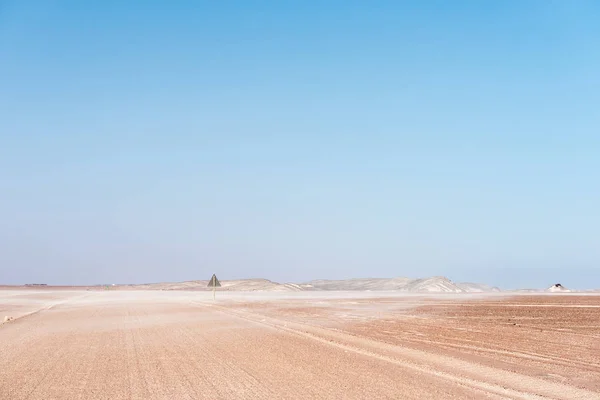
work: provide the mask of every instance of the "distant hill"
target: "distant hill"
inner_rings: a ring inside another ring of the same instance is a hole
[[[482,284],[470,283],[455,283],[445,277],[438,276],[421,279],[414,279],[402,277],[390,278],[365,278],[341,280],[315,280],[300,284],[290,283],[279,283],[264,279],[221,280],[221,287],[217,290],[238,291],[393,291],[435,293],[465,293],[488,292],[499,292],[498,288]],[[208,280],[198,280],[173,283],[160,283],[133,285],[120,285],[118,289],[157,290],[212,290],[207,287]]]
[[[393,291],[415,293],[492,293],[496,292],[515,293],[559,293],[600,293],[600,289],[575,290],[566,288],[559,283],[546,288],[523,288],[504,291],[496,287],[484,284],[468,282],[455,282],[443,276],[435,276],[426,278],[416,279],[403,277],[387,278],[359,278],[340,280],[314,280],[302,283],[280,283],[265,279],[252,279],[220,280],[221,286],[216,290],[223,291],[254,291],[277,292],[312,291]],[[192,281],[137,284],[112,284],[80,286],[63,286],[39,284],[17,285],[0,285],[0,289],[5,288],[24,288],[36,290],[51,289],[67,290],[71,289],[102,290],[172,290],[209,291],[208,280],[194,280]]]
[[[356,279],[340,280],[314,280],[300,285],[308,290],[359,290],[363,291],[368,290],[399,290],[403,288],[412,281],[410,278],[360,278]]]
[[[472,283],[455,283],[445,277],[439,276],[421,279],[401,278],[386,278],[360,279],[338,280],[317,280],[308,282],[302,286],[315,290],[370,290],[374,291],[393,290],[408,292],[449,293],[499,292],[500,289],[488,285]]]
[[[243,291],[296,291],[303,290],[299,285],[291,284],[281,284],[265,279],[243,279],[241,280],[220,280],[221,286],[218,290]],[[157,283],[134,285],[122,285],[118,288],[126,289],[149,290],[213,290],[207,287],[209,280],[196,280],[192,281],[169,283]]]

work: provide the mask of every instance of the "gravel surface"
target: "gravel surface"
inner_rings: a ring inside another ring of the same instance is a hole
[[[550,296],[513,298],[456,296],[354,295],[332,293],[294,297],[275,293],[218,295],[214,302],[210,293],[121,291],[92,292],[80,291],[0,291],[0,309],[5,313],[18,312],[15,319],[0,326],[0,399],[14,400],[57,399],[454,399],[600,399],[600,373],[598,316],[600,297]],[[552,326],[547,319],[563,321]],[[540,336],[532,336],[535,330],[543,329]]]

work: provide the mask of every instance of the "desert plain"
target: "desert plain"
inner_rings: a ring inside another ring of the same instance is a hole
[[[533,399],[600,399],[600,296],[589,294],[523,294],[495,293],[427,294],[388,292],[217,292],[215,301],[210,291],[33,289],[0,289],[0,319],[10,315],[13,319],[0,325],[0,400],[141,399]]]

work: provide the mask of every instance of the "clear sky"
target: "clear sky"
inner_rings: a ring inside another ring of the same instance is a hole
[[[484,282],[505,287],[544,287],[557,282],[576,288],[600,287],[600,2],[594,1],[95,1],[0,1],[0,283],[129,283],[208,279],[214,271],[221,279],[259,277],[285,282],[332,278],[445,275],[454,280]]]

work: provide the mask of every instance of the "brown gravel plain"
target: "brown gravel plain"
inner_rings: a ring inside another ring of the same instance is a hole
[[[214,302],[210,293],[155,291],[57,291],[49,290],[0,290],[0,317],[13,316],[15,320],[0,325],[0,400],[85,399],[473,399],[600,399],[600,296],[569,295],[422,295],[337,292],[259,293],[218,293]]]

